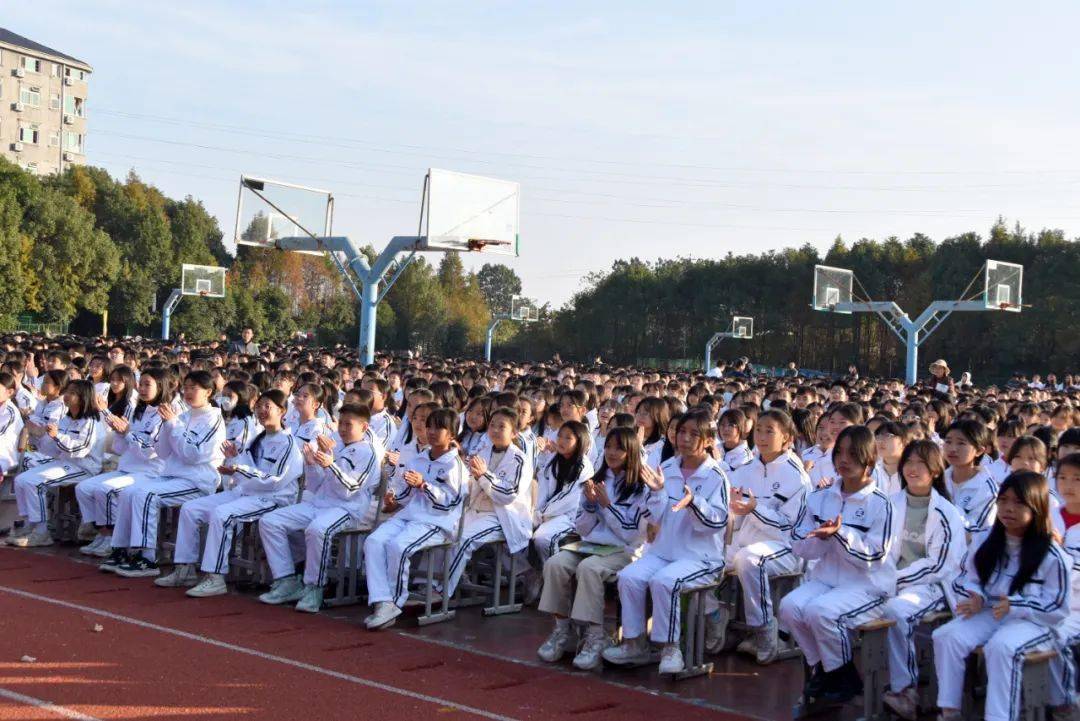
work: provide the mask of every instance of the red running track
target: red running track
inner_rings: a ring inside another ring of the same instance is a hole
[[[632,721],[679,719],[731,721],[742,717],[631,689],[615,687],[591,675],[542,670],[384,632],[375,634],[348,622],[265,606],[246,596],[233,594],[209,599],[187,599],[181,591],[155,588],[148,579],[123,579],[62,557],[0,548],[0,720],[73,719],[256,719],[260,721],[335,720],[405,721],[441,719]],[[34,663],[21,662],[23,656],[35,657]]]

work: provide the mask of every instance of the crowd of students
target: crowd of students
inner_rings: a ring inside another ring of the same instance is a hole
[[[438,593],[453,596],[477,548],[498,540],[522,562],[526,601],[552,617],[552,631],[537,653],[550,664],[569,656],[578,669],[659,662],[660,673],[682,672],[680,594],[705,586],[738,583],[745,633],[736,649],[767,665],[777,658],[782,633],[794,640],[810,668],[803,695],[843,703],[862,692],[852,653],[852,631],[870,619],[889,618],[890,708],[902,718],[915,718],[919,694],[914,631],[925,616],[945,610],[954,617],[932,633],[941,719],[958,718],[966,658],[981,645],[987,663],[986,719],[1016,718],[1023,653],[1034,650],[1058,652],[1052,667],[1052,704],[1059,719],[1076,713],[1074,646],[1080,642],[1080,389],[1067,386],[980,388],[946,381],[937,362],[930,380],[910,388],[895,380],[725,377],[563,364],[381,359],[365,368],[350,351],[281,347],[250,355],[211,345],[163,347],[149,342],[90,342],[14,336],[0,339],[0,470],[12,477],[19,519],[2,542],[17,547],[51,546],[51,491],[73,485],[81,517],[79,552],[102,558],[100,569],[202,597],[225,593],[234,536],[255,521],[273,582],[258,600],[316,613],[322,605],[336,534],[364,529],[363,570],[372,630],[392,626],[410,597],[411,562],[423,549],[449,544],[449,573]],[[705,647],[715,653],[729,647],[734,609],[724,594],[709,594]],[[179,507],[171,567],[164,576],[157,562],[161,509]],[[802,573],[801,583],[781,599],[772,598],[770,577]],[[609,591],[621,600],[617,645],[604,609]]]

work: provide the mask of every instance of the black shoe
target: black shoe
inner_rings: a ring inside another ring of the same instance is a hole
[[[114,548],[107,559],[103,563],[99,564],[99,571],[114,573],[122,566],[126,564],[131,560],[126,549],[120,548]]]
[[[863,685],[854,663],[850,662],[830,673],[831,678],[822,696],[826,701],[843,704],[850,701],[863,692]]]
[[[823,669],[822,664],[815,664],[810,670],[810,674],[804,686],[804,697],[808,699],[820,697],[824,690],[827,674]]]
[[[138,554],[126,564],[118,567],[116,571],[117,575],[128,578],[147,577],[154,577],[160,575],[160,571],[156,562],[148,560],[140,554]]]

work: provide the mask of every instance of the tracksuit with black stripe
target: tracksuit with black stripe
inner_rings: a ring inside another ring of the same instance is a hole
[[[65,414],[59,421],[57,435],[53,440],[57,453],[56,458],[19,473],[14,480],[14,489],[19,515],[24,516],[29,524],[38,524],[46,522],[49,516],[47,489],[75,484],[81,480],[100,473],[103,461],[105,436],[104,423],[96,413],[76,420]]]

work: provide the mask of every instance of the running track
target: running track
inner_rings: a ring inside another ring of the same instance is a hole
[[[265,606],[249,596],[233,594],[204,600],[187,599],[181,591],[155,588],[148,579],[123,579],[62,556],[0,548],[0,721],[16,720],[203,719],[249,718],[263,721],[356,719],[398,721],[446,719],[625,721],[658,721],[692,718],[696,721],[732,721],[746,717],[696,706],[665,696],[614,686],[592,675],[536,668],[427,642],[394,632],[371,633],[351,622]],[[23,655],[37,658],[33,663],[20,662]]]

